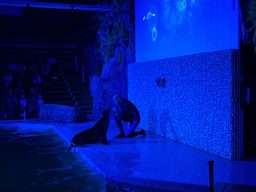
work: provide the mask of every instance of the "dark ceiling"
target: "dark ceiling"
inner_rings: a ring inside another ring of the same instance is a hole
[[[56,9],[46,8],[16,7],[0,6],[0,10],[8,13],[8,8],[10,14],[0,14],[0,22],[1,26],[0,31],[0,43],[34,43],[41,43],[47,42],[49,45],[48,39],[52,39],[55,37],[60,39],[72,39],[65,44],[89,43],[88,42],[93,44],[95,40],[95,32],[97,31],[98,21],[99,16],[104,12],[96,11],[88,11]],[[101,0],[67,0],[55,1],[45,0],[43,1],[35,1],[37,2],[67,4],[89,5],[102,6],[106,5],[109,1]],[[10,13],[15,13],[15,11],[19,15],[13,15]],[[58,41],[65,43],[66,40]]]

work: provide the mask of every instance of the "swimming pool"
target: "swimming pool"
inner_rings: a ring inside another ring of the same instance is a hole
[[[52,128],[40,131],[30,130],[23,130],[18,127],[4,126],[0,126],[0,152],[1,156],[0,161],[0,192],[14,192],[33,191],[38,192],[45,191],[49,192],[53,191],[78,192],[96,192],[105,191],[106,187],[106,182],[104,176],[96,172],[90,167],[86,165],[84,161],[81,161],[79,155],[75,153],[68,153],[66,144]]]

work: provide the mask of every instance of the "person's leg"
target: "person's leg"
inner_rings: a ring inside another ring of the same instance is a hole
[[[117,138],[124,138],[125,136],[122,123],[121,120],[123,118],[115,116],[115,121],[120,131],[120,134],[114,137]]]
[[[134,130],[129,130],[126,132],[130,133],[126,136],[129,138],[130,138],[140,135],[144,135],[145,137],[146,134],[144,129],[141,129],[141,131],[137,132],[135,130],[139,123],[140,123],[140,119],[136,124],[134,128],[130,127],[129,129],[133,129]],[[131,119],[130,122],[130,126],[134,123],[134,119]]]
[[[31,106],[29,104],[28,107],[28,116],[27,117],[31,119],[32,118],[32,114],[33,110]]]
[[[15,118],[15,109],[14,108],[10,108],[9,113],[10,116],[13,121]]]
[[[37,103],[35,104],[33,104],[35,110],[36,118],[38,118],[39,117],[40,107]]]
[[[134,131],[130,133],[127,137],[128,138],[130,138],[140,135],[146,136],[146,133],[144,129],[140,129],[142,130],[138,132]]]

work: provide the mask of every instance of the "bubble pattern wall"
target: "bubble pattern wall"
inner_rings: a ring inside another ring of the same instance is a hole
[[[241,136],[241,123],[239,75],[239,54],[238,50],[223,50],[225,51],[212,52],[152,61],[129,64],[128,69],[128,99],[132,101],[138,108],[141,114],[141,122],[138,127],[196,148],[206,151],[231,160],[241,159],[241,144],[240,140]],[[157,87],[156,78],[160,76],[165,77],[165,87]]]

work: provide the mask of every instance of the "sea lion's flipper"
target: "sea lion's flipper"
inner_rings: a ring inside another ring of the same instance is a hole
[[[76,146],[72,143],[71,143],[68,149],[69,152],[73,147],[74,147]]]

